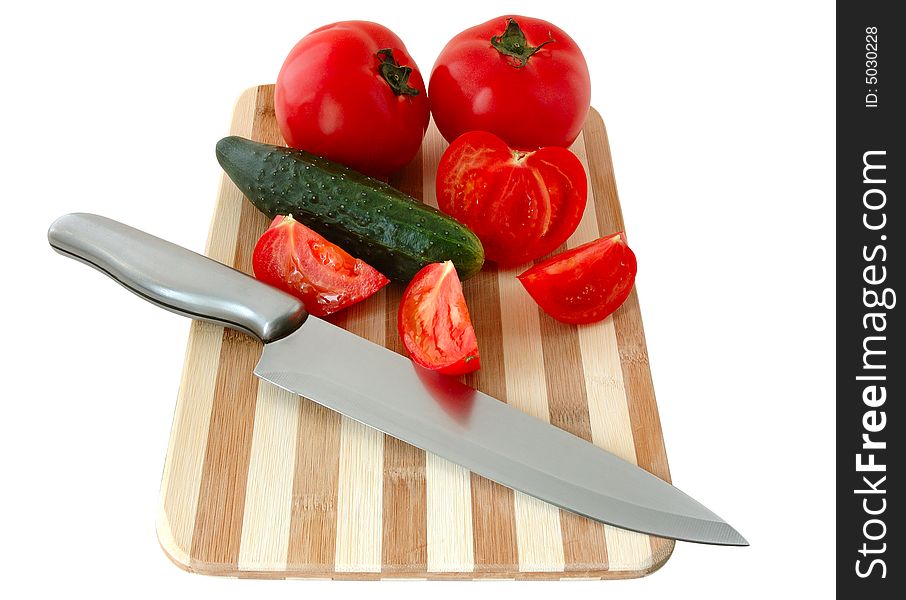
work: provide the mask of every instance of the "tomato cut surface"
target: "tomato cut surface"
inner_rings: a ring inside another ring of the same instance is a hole
[[[403,344],[414,362],[425,368],[452,375],[468,373],[480,369],[480,360],[476,338],[458,276],[452,262],[429,264],[419,271],[405,290],[398,313],[398,329]]]
[[[487,258],[505,266],[522,264],[553,251],[569,237],[578,225],[584,211],[587,197],[587,185],[585,171],[579,159],[567,149],[559,147],[545,147],[532,152],[523,152],[512,149],[500,138],[488,132],[476,131],[463,134],[452,143],[441,158],[436,179],[436,189],[439,208],[469,227],[481,239]]]
[[[625,234],[621,232],[588,243],[571,250],[556,255],[528,269],[518,277],[523,286],[544,311],[557,320],[568,323],[583,324],[603,320],[621,306],[632,290],[637,270],[636,257],[626,242]]]
[[[277,216],[256,244],[253,255],[253,269],[258,279],[294,295],[301,299],[310,314],[321,317],[331,314],[370,296],[390,281],[386,277],[360,259],[356,259],[340,248],[289,216]]]

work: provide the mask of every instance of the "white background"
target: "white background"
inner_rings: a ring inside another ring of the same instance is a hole
[[[123,3],[18,3],[5,7],[0,30],[0,169],[3,195],[2,250],[5,345],[0,470],[2,588],[19,589],[15,597],[86,592],[99,597],[310,597],[366,594],[368,598],[506,594],[647,597],[760,598],[767,593],[818,598],[832,594],[834,543],[834,271],[835,19],[832,3],[676,3],[580,2],[391,2],[296,2],[282,3],[154,3],[138,9]],[[608,127],[627,229],[640,266],[638,284],[653,374],[674,482],[734,524],[753,544],[743,549],[680,544],[662,571],[640,581],[571,583],[567,592],[538,584],[369,584],[243,581],[186,574],[171,564],[158,547],[154,527],[158,490],[189,322],[144,303],[94,272],[49,250],[44,233],[54,217],[69,211],[99,212],[201,252],[220,177],[213,144],[227,132],[234,101],[246,87],[273,81],[287,52],[306,32],[329,22],[355,18],[379,21],[401,35],[426,77],[443,43],[464,28],[512,11],[545,18],[567,30],[582,47],[592,71],[593,101]]]

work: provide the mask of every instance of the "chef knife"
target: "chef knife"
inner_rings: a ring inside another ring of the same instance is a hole
[[[173,312],[239,330],[261,340],[265,347],[254,372],[259,377],[420,448],[443,457],[485,477],[591,519],[643,533],[693,542],[740,546],[749,544],[735,529],[688,495],[644,470],[596,446],[452,379],[416,366],[406,358],[315,317],[308,316],[299,300],[221,263],[102,216],[74,212],[56,219],[47,233],[51,246],[62,254],[93,266],[145,299]]]

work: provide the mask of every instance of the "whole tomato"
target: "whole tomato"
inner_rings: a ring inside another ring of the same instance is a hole
[[[287,144],[336,161],[373,176],[387,175],[406,165],[419,150],[429,119],[428,100],[422,76],[400,39],[383,25],[363,21],[344,21],[321,27],[301,39],[288,55],[277,78],[274,101],[277,122]]]
[[[439,131],[450,142],[466,131],[481,130],[496,134],[512,147],[523,149],[533,149],[545,146],[569,146],[581,132],[590,104],[590,82],[587,64],[578,46],[566,33],[549,22],[529,17],[504,16],[468,29],[454,37],[441,52],[433,68],[429,83],[431,110]]]

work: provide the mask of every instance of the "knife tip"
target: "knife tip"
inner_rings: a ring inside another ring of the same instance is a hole
[[[725,543],[727,545],[735,546],[746,547],[750,545],[748,541],[737,531],[731,526],[727,525],[728,530]]]

